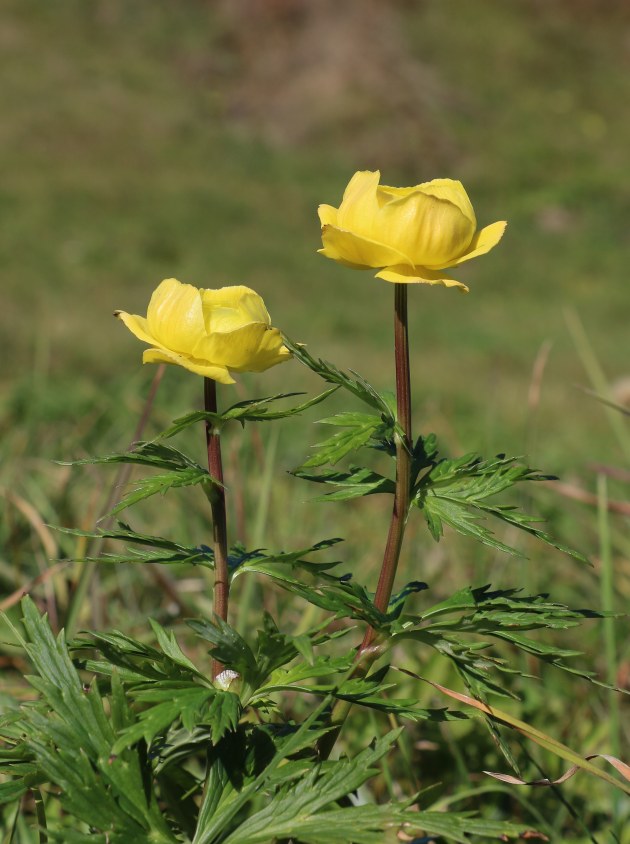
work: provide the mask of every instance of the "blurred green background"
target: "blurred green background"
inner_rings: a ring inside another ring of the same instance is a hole
[[[563,309],[575,308],[611,380],[630,375],[626,259],[629,245],[630,181],[626,178],[630,140],[630,16],[622,3],[575,0],[430,0],[386,3],[291,0],[160,1],[64,0],[49,5],[32,0],[5,0],[0,15],[2,127],[0,131],[3,297],[0,320],[4,349],[1,387],[5,398],[20,380],[36,372],[61,394],[98,379],[100,387],[136,371],[140,348],[110,316],[115,308],[143,313],[151,291],[163,277],[175,276],[203,287],[245,282],[263,294],[276,324],[322,354],[359,369],[381,386],[391,382],[390,287],[367,273],[352,273],[318,256],[317,203],[336,203],[355,169],[381,168],[384,183],[407,185],[445,175],[465,182],[481,225],[507,218],[510,227],[499,249],[460,270],[472,294],[421,287],[411,290],[412,338],[418,419],[444,415],[467,447],[522,447],[532,367],[543,343],[553,343],[544,375],[539,412],[543,436],[534,449],[559,469],[584,463],[585,438],[591,442],[601,420],[600,410],[573,387],[585,379],[565,322]],[[301,380],[296,370],[273,374],[277,383]]]
[[[63,470],[50,461],[122,448],[129,442],[153,373],[141,367],[141,345],[110,316],[116,308],[142,314],[158,281],[170,275],[202,287],[247,283],[264,297],[276,326],[340,366],[357,369],[379,388],[392,387],[392,287],[367,273],[350,271],[315,254],[320,244],[316,207],[321,202],[337,205],[348,179],[358,169],[380,169],[385,184],[410,185],[441,176],[463,181],[482,225],[507,218],[509,227],[499,247],[457,272],[471,294],[420,286],[409,290],[415,432],[435,430],[451,453],[513,451],[588,495],[595,494],[595,463],[614,468],[609,495],[627,502],[628,427],[578,386],[594,386],[584,363],[593,352],[617,402],[630,402],[628,255],[630,247],[630,5],[620,0],[184,0],[4,0],[0,9],[0,193],[2,281],[0,395],[1,588],[7,594],[47,567],[49,558],[74,552],[44,524],[93,525],[109,474]],[[230,452],[228,471],[249,472],[250,537],[271,547],[300,547],[326,535],[347,536],[349,562],[376,568],[389,513],[381,500],[350,503],[333,511],[303,503],[311,491],[281,474],[303,460],[318,431],[295,420],[284,425],[279,443],[266,429]],[[592,503],[575,503],[546,488],[526,504],[551,519],[551,529],[595,559],[593,571],[531,543],[528,566],[448,538],[436,547],[418,520],[411,530],[403,577],[432,580],[437,591],[484,581],[546,590],[559,600],[599,607],[600,526]],[[559,691],[542,709],[574,732],[572,744],[589,750],[595,728],[605,731],[606,696],[576,714],[574,689]],[[102,622],[124,624],[117,615],[126,608],[139,624],[162,597],[121,572],[100,608]],[[201,382],[171,367],[159,392],[152,432],[201,402]],[[296,363],[245,378],[224,401],[286,390],[319,388]],[[208,514],[184,494],[185,506],[160,501],[162,529],[197,536]],[[628,522],[612,516],[617,610],[630,598]],[[586,663],[605,675],[600,629],[592,629],[579,640],[591,650]],[[627,683],[630,653],[621,634],[617,681]],[[281,478],[271,494],[262,469],[266,457]],[[64,605],[64,582],[45,594]],[[533,719],[541,699],[533,694],[529,707]]]

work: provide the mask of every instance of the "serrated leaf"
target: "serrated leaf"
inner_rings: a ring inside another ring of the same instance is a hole
[[[349,375],[327,361],[316,359],[307,352],[304,346],[295,343],[284,335],[284,343],[290,350],[295,358],[314,372],[327,382],[340,386],[354,395],[362,401],[385,415],[389,421],[394,422],[396,417],[392,410],[391,403],[388,399],[377,392],[366,380],[356,373]]]
[[[282,577],[282,571],[293,568],[309,572],[318,571],[326,571],[338,565],[340,561],[314,563],[303,559],[313,553],[325,550],[343,541],[339,538],[330,538],[316,543],[311,546],[290,552],[267,553],[265,548],[248,551],[241,545],[236,545],[231,549],[228,559],[229,568],[233,573],[233,578],[248,572],[253,572]]]
[[[157,806],[154,792],[145,790],[144,762],[136,752],[124,752],[120,757],[112,757],[111,749],[117,737],[115,726],[128,716],[120,711],[122,704],[120,698],[116,701],[117,715],[112,718],[95,682],[86,690],[70,658],[62,634],[56,639],[30,599],[26,598],[22,602],[28,654],[39,675],[29,678],[41,695],[39,703],[22,709],[24,745],[46,781],[54,784],[63,810],[98,831],[120,835],[119,840],[176,842]]]
[[[158,734],[162,733],[175,721],[180,720],[185,729],[190,732],[199,724],[209,722],[209,701],[221,692],[216,689],[194,684],[183,684],[165,680],[159,686],[134,691],[134,697],[141,702],[154,704],[147,709],[141,711],[136,722],[124,730],[113,746],[112,751],[115,755],[143,738],[149,745]]]
[[[214,554],[212,549],[206,545],[194,546],[185,546],[162,537],[138,533],[122,522],[118,522],[118,528],[106,530],[87,531],[58,527],[54,529],[66,534],[94,539],[112,539],[138,546],[142,548],[152,546],[162,550],[158,551],[141,551],[134,549],[125,554],[106,553],[98,557],[73,558],[78,562],[89,562],[98,561],[110,563],[150,563],[202,565],[209,568],[214,568]]]
[[[315,446],[315,453],[305,461],[300,469],[313,468],[328,464],[334,465],[348,454],[364,446],[373,440],[393,435],[393,426],[385,424],[381,418],[371,414],[354,413],[346,412],[319,421],[319,423],[341,427],[343,430]]]
[[[509,505],[489,505],[486,500],[524,481],[544,481],[554,479],[552,475],[544,475],[522,463],[519,458],[509,458],[504,455],[499,455],[488,461],[475,454],[469,454],[455,460],[436,460],[436,451],[417,462],[416,474],[422,466],[429,469],[414,485],[411,503],[422,510],[433,538],[437,541],[442,537],[445,523],[462,535],[470,537],[513,556],[524,556],[520,551],[499,541],[482,521],[488,516],[499,519],[584,562],[589,562],[582,554],[557,541],[533,524],[541,520],[524,513]],[[432,444],[423,443],[423,449],[434,448]]]
[[[343,500],[378,493],[395,493],[395,485],[394,481],[379,474],[369,468],[361,467],[350,467],[348,471],[327,470],[318,474],[314,474],[297,469],[292,472],[295,476],[309,481],[331,485],[341,488],[335,492],[316,497],[313,501],[328,501]]]
[[[208,422],[216,428],[220,428],[228,421],[253,422],[272,421],[297,415],[323,401],[336,391],[337,387],[334,387],[300,404],[281,410],[273,410],[268,407],[269,404],[288,398],[305,395],[299,392],[283,393],[268,397],[260,398],[238,402],[220,414],[206,411],[197,411],[176,419],[170,427],[158,435],[157,440],[170,438],[188,427],[203,422]]]
[[[235,730],[238,723],[241,712],[241,704],[238,696],[230,691],[221,691],[212,699],[207,715],[207,722],[211,729],[212,733],[212,741],[216,744],[227,732]]]
[[[158,622],[153,619],[149,618],[149,622],[155,634],[161,649],[173,662],[189,670],[200,677],[204,677],[194,664],[183,652],[178,644],[173,631],[166,631]]]
[[[206,470],[200,467],[190,467],[183,469],[179,469],[175,471],[133,480],[134,489],[116,504],[103,518],[115,515],[127,508],[141,501],[157,494],[164,495],[171,489],[206,484],[214,484],[215,482]]]
[[[182,452],[173,448],[157,442],[138,442],[130,451],[65,462],[60,465],[83,465],[124,463],[142,465],[172,471],[194,467],[198,467],[197,463]]]
[[[211,643],[213,647],[211,652],[214,658],[226,666],[238,672],[244,678],[245,682],[255,685],[259,670],[255,655],[245,640],[239,635],[237,631],[220,618],[215,615],[213,624],[205,619],[190,619],[186,622],[198,636]]]

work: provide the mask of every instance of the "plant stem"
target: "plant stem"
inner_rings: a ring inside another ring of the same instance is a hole
[[[211,421],[206,421],[206,438],[209,473],[213,481],[208,497],[211,505],[213,526],[213,543],[215,570],[214,601],[214,613],[227,622],[229,589],[228,572],[227,530],[225,494],[219,432]],[[216,381],[204,377],[204,403],[206,412],[217,413]],[[223,669],[223,665],[214,659],[212,670],[214,679]]]
[[[381,570],[374,601],[374,606],[384,614],[387,610],[392,592],[404,536],[409,506],[411,457],[412,444],[411,421],[411,399],[407,307],[407,284],[395,284],[395,323],[394,328],[397,412],[398,422],[403,432],[403,436],[396,436],[396,485],[392,515]],[[374,629],[368,628],[360,649],[360,654],[372,645],[375,637]]]
[[[396,436],[396,484],[393,507],[383,561],[374,600],[375,608],[386,613],[391,596],[403,541],[409,507],[412,440],[411,423],[411,401],[407,306],[407,285],[395,283],[395,317],[394,324],[397,420],[403,434]],[[328,758],[351,707],[349,701],[337,700],[331,711],[331,724],[335,727],[318,742],[317,750],[320,760]],[[366,632],[356,658],[356,664],[352,677],[365,676],[379,655],[379,649],[374,646],[376,632],[370,627]]]

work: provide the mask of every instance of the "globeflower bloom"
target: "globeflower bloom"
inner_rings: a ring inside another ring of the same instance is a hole
[[[262,299],[256,292],[246,286],[233,286],[216,289],[200,289],[172,278],[161,282],[152,295],[147,311],[146,318],[120,311],[114,313],[137,338],[152,346],[143,353],[143,363],[166,363],[179,365],[195,373],[225,384],[235,383],[231,373],[249,371],[260,372],[288,359],[291,353],[283,344],[279,330],[271,327],[270,317]]]
[[[380,171],[359,171],[353,176],[345,191],[339,209],[326,204],[319,206],[323,246],[320,253],[345,265],[358,269],[378,268],[377,277],[396,283],[419,283],[457,287],[468,293],[468,287],[444,273],[445,268],[453,267],[491,250],[502,237],[507,222],[496,222],[478,231],[475,214],[467,193],[460,182],[448,179],[436,179],[413,187],[401,188],[379,185]]]

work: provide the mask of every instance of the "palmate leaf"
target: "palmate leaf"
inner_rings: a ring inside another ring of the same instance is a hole
[[[562,604],[549,601],[547,595],[522,596],[518,589],[492,591],[488,585],[476,589],[466,588],[459,591],[448,599],[429,608],[419,615],[403,617],[392,625],[391,644],[406,638],[425,643],[451,659],[476,695],[482,696],[486,693],[514,696],[504,685],[491,677],[493,671],[531,677],[511,660],[495,655],[494,648],[497,643],[505,642],[526,654],[595,683],[602,685],[590,672],[575,667],[564,661],[580,654],[580,652],[527,636],[526,632],[543,629],[560,630],[572,628],[586,619],[600,617],[604,614],[586,610],[574,610]]]
[[[428,469],[413,485],[411,503],[422,511],[432,536],[438,541],[442,536],[445,524],[463,535],[474,538],[490,546],[515,556],[524,556],[521,552],[499,541],[483,522],[487,515],[499,519],[584,562],[589,562],[582,554],[556,540],[545,532],[534,526],[541,519],[522,513],[512,506],[488,504],[487,499],[507,490],[520,482],[552,480],[554,476],[544,475],[522,463],[519,458],[509,458],[501,454],[488,461],[473,453],[455,460],[438,459],[434,441],[428,438],[422,443],[422,455],[417,444],[414,468],[416,475],[423,469]]]
[[[466,844],[469,834],[479,834],[493,838],[518,837],[523,827],[507,823],[481,821],[465,815],[409,811],[411,801],[382,805],[369,804],[338,807],[338,802],[354,792],[379,771],[377,764],[398,739],[401,730],[394,730],[354,757],[308,768],[302,765],[293,765],[289,772],[295,777],[286,782],[287,772],[283,767],[285,778],[265,805],[242,822],[225,840],[225,844],[264,844],[273,838],[287,838],[298,839],[305,844],[327,844],[331,842],[361,844],[380,844],[400,830],[410,833],[429,832]]]
[[[116,679],[112,679],[112,706],[105,702],[95,683],[86,690],[71,660],[62,634],[56,639],[30,599],[26,597],[22,603],[24,628],[28,639],[23,644],[38,675],[28,679],[40,695],[39,703],[22,708],[23,745],[42,777],[55,786],[55,794],[66,813],[89,825],[96,832],[111,833],[110,840],[147,842],[176,842],[158,808],[153,791],[145,789],[146,763],[135,751],[126,751],[118,757],[111,757],[111,750],[122,722],[129,723],[133,717],[127,708]]]
[[[304,346],[295,343],[284,335],[284,343],[290,350],[295,358],[318,375],[325,381],[339,386],[348,391],[364,402],[384,415],[385,419],[392,423],[395,423],[395,401],[391,395],[381,395],[368,382],[355,372],[349,375],[328,362],[320,359],[316,359],[307,352]]]
[[[98,650],[106,659],[100,660],[91,658],[86,660],[81,664],[87,669],[106,676],[116,673],[130,686],[144,684],[148,681],[161,681],[165,680],[188,683],[199,682],[210,685],[204,673],[198,669],[181,651],[172,633],[164,630],[154,621],[150,619],[162,651],[117,631],[108,633],[90,632],[89,638],[79,639],[72,643],[73,651],[79,653],[87,648],[89,651]]]
[[[342,471],[328,470],[315,474],[298,469],[293,471],[292,475],[306,480],[338,487],[337,491],[316,497],[313,501],[332,501],[349,499],[377,493],[395,493],[395,484],[393,480],[387,478],[368,468],[351,466],[347,472]]]
[[[224,665],[238,672],[247,682],[255,686],[257,682],[259,671],[255,654],[247,643],[236,630],[219,617],[215,615],[213,623],[205,619],[190,619],[186,622],[198,636],[212,644],[212,655]]]
[[[151,704],[148,708],[141,711],[137,721],[125,729],[115,742],[112,752],[117,753],[143,739],[150,745],[157,735],[164,733],[173,723],[180,722],[188,732],[192,732],[198,725],[208,726],[213,743],[219,741],[227,730],[233,730],[237,726],[241,710],[239,697],[231,692],[197,684],[172,681],[162,681],[159,686],[146,687],[133,690],[132,695],[140,703]]]
[[[236,403],[222,413],[215,413],[204,411],[197,411],[176,419],[170,427],[158,435],[157,440],[170,438],[188,427],[203,422],[208,422],[218,429],[228,421],[251,422],[271,421],[294,416],[323,401],[339,388],[334,387],[304,402],[289,408],[278,410],[271,409],[269,405],[281,400],[303,395],[304,393],[295,392],[278,394],[273,396],[248,400]]]

